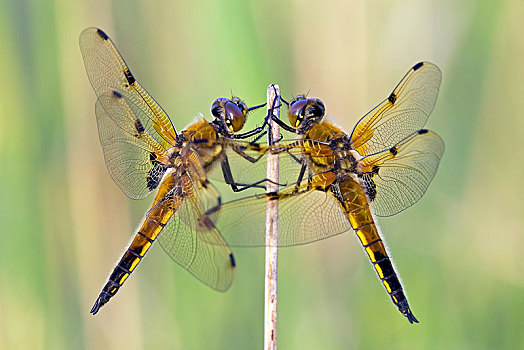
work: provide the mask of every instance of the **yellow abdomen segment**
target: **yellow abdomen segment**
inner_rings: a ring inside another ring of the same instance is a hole
[[[105,304],[117,293],[119,289],[138,265],[176,210],[179,206],[182,199],[176,200],[167,195],[170,188],[172,188],[174,183],[174,176],[167,176],[160,186],[152,207],[145,218],[140,228],[126,251],[109,277],[91,311],[92,314],[96,314],[101,307]]]
[[[399,279],[396,273],[393,265],[389,257],[372,214],[370,210],[368,200],[362,186],[356,178],[349,178],[339,183],[343,201],[343,209],[376,271],[381,281],[392,300],[402,314],[407,317],[411,323],[418,322],[411,312],[408,302]]]

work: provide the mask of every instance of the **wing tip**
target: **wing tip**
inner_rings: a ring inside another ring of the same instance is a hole
[[[229,256],[231,267],[234,268],[236,267],[236,263],[233,253],[230,253]]]
[[[425,63],[426,62],[418,62],[418,63],[414,65],[412,69],[415,71],[422,67]]]

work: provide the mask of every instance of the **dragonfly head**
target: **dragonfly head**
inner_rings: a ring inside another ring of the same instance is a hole
[[[305,133],[315,124],[319,123],[323,119],[325,112],[325,106],[321,100],[314,98],[307,98],[303,95],[298,95],[289,105],[288,115],[289,121],[292,127],[296,128],[298,133],[301,134]]]
[[[211,107],[211,112],[215,119],[215,123],[219,125],[220,131],[225,133],[227,135],[237,132],[242,129],[245,123],[248,109],[245,103],[239,97],[232,97],[231,99],[225,98],[219,98],[214,101]]]

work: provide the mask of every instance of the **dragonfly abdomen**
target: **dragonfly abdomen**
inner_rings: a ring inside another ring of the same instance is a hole
[[[410,323],[419,322],[412,313],[398,276],[386,250],[385,246],[371,212],[369,208],[368,201],[363,189],[356,181],[350,179],[340,184],[340,189],[346,206],[345,211],[352,227],[356,233],[372,264],[376,271],[378,276],[392,300],[402,314],[407,317]]]
[[[400,281],[393,265],[387,253],[385,246],[379,233],[378,228],[375,223],[371,223],[354,228],[361,243],[369,257],[381,281],[392,300],[402,314],[407,317],[410,323],[418,322],[411,311]]]
[[[91,314],[96,314],[100,308],[108,302],[118,291],[143,258],[165,225],[166,220],[159,220],[159,218],[154,218],[151,213],[145,218],[144,222],[132,241],[130,245],[114,269],[91,310]]]

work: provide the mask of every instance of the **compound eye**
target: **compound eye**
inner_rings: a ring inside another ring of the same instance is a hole
[[[238,98],[238,101],[229,101],[225,106],[225,121],[226,125],[231,132],[235,132],[239,131],[243,127],[246,120],[247,108]]]
[[[298,102],[305,101],[307,100],[307,97],[305,95],[301,94],[299,94],[289,103],[289,107],[293,106],[294,104]]]
[[[300,126],[304,120],[306,108],[308,100],[301,99],[303,100],[296,100],[291,103],[288,112],[288,118],[290,122],[291,125],[296,128]]]

